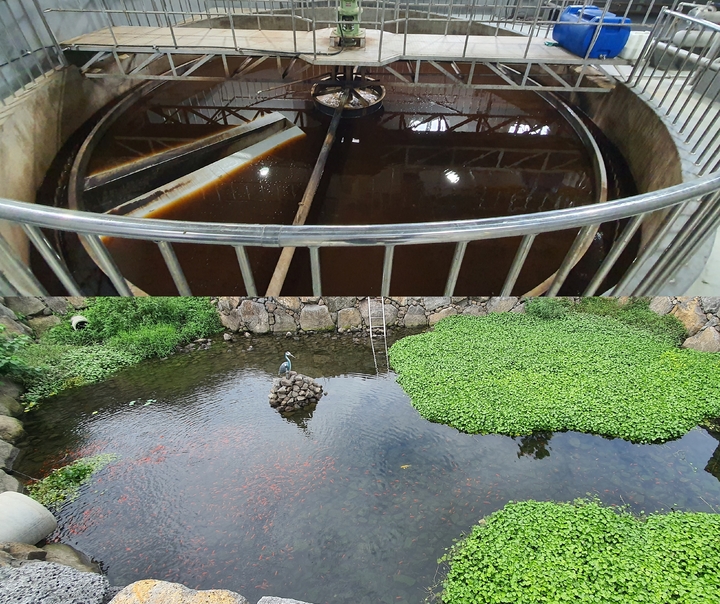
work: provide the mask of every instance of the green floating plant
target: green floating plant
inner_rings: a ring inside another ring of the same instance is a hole
[[[440,322],[433,331],[404,338],[390,348],[390,362],[398,374],[398,380],[421,415],[430,421],[447,424],[467,433],[497,433],[515,436],[536,432],[569,430],[619,437],[635,442],[655,442],[680,437],[707,418],[720,417],[720,355],[678,348],[679,332],[674,318],[649,319],[636,306],[625,313],[612,313],[601,303],[585,304],[608,313],[581,312],[566,305],[550,306],[543,300],[540,312],[527,314],[499,313],[484,317],[452,316]]]
[[[605,507],[594,500],[577,500],[571,503],[529,501],[510,503],[475,526],[469,536],[449,550],[440,561],[450,565],[441,596],[443,604],[483,604],[488,603],[545,604],[561,602],[643,604],[689,603],[718,604],[720,596],[720,514],[674,512],[635,517],[625,510]]]

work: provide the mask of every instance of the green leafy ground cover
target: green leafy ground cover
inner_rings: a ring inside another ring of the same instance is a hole
[[[653,442],[679,437],[707,418],[720,416],[720,355],[678,348],[683,333],[673,318],[650,316],[647,307],[638,302],[622,312],[614,302],[591,301],[575,306],[549,300],[539,300],[539,306],[530,303],[527,314],[499,313],[484,317],[452,316],[437,324],[434,331],[401,339],[390,348],[390,360],[400,383],[421,415],[430,421],[447,424],[465,432],[525,435],[537,431],[572,430],[624,438],[635,442]]]
[[[28,490],[30,496],[43,505],[49,508],[58,508],[64,503],[72,501],[78,496],[80,486],[88,482],[94,474],[118,458],[114,454],[103,454],[96,456],[81,458],[68,465],[53,471],[45,478],[29,485]]]
[[[626,511],[605,507],[592,500],[578,500],[572,503],[530,501],[510,503],[474,527],[470,535],[451,549],[441,561],[450,564],[441,597],[443,604],[481,604],[486,603],[537,604],[567,602],[585,603],[660,604],[674,603],[717,604],[720,599],[720,514],[676,512],[635,517]]]
[[[32,408],[41,400],[68,388],[101,381],[122,368],[135,364],[146,358],[167,356],[173,352],[176,346],[222,331],[222,327],[216,311],[208,298],[164,298],[160,297],[126,298],[114,297],[91,300],[89,306],[81,313],[89,320],[86,329],[73,331],[68,318],[45,334],[38,343],[24,347],[15,354],[26,364],[36,370],[21,377],[26,389],[24,400],[26,408]]]

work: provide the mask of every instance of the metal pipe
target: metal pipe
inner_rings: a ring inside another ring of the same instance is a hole
[[[645,216],[641,214],[632,218],[623,230],[620,237],[614,242],[609,253],[607,255],[583,293],[583,297],[589,297],[594,296],[598,288],[603,281],[640,226]]]
[[[235,247],[236,253],[247,297],[248,296],[253,297],[257,297],[257,291],[251,267],[245,247],[240,245]]]
[[[512,290],[523,267],[533,243],[536,236],[535,234],[525,235],[522,239],[504,283],[500,296],[505,297],[511,296]]]
[[[82,296],[81,290],[67,269],[64,262],[52,246],[39,228],[29,225],[23,225],[23,229],[30,240],[67,291],[72,296]]]
[[[0,265],[2,272],[13,287],[23,296],[48,296],[47,292],[29,268],[17,255],[14,250],[8,243],[2,234],[0,234]]]
[[[466,250],[468,242],[464,241],[456,243],[452,261],[445,289],[444,296],[449,297],[453,296],[459,274]]]
[[[171,244],[166,241],[156,241],[167,267],[180,296],[193,296],[183,271]]]
[[[43,11],[40,6],[38,0],[32,0],[38,14],[54,45],[58,59],[62,66],[68,66],[68,62],[60,45],[58,40],[51,29]]]
[[[566,255],[549,288],[546,295],[550,297],[556,296],[564,283],[570,271],[580,259],[586,250],[588,242],[593,239],[599,228],[600,224],[586,226],[581,229],[575,239],[570,249]]]
[[[309,248],[311,267],[311,272],[313,296],[321,296],[322,294],[320,261],[319,256],[319,248],[315,246]]]
[[[381,296],[385,297],[389,297],[390,287],[395,245],[386,245],[385,248],[382,277],[381,290]]]
[[[77,234],[81,240],[92,253],[94,260],[111,281],[120,296],[125,296],[129,297],[133,295],[126,281],[119,270],[107,249],[102,242],[99,236],[88,234]]]

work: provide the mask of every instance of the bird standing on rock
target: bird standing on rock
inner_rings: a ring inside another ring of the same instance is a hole
[[[291,370],[291,364],[290,357],[295,358],[289,351],[286,351],[284,356],[286,360],[280,365],[279,370],[279,375],[288,374]]]

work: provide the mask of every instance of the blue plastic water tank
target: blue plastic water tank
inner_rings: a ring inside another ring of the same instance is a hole
[[[584,57],[588,51],[596,30],[600,23],[600,33],[590,53],[588,58],[615,58],[621,51],[627,42],[630,32],[630,27],[619,25],[631,23],[630,19],[617,16],[613,13],[607,12],[603,18],[601,9],[595,6],[571,5],[566,8],[560,16],[559,22],[553,28],[553,39],[562,47],[579,56]]]

